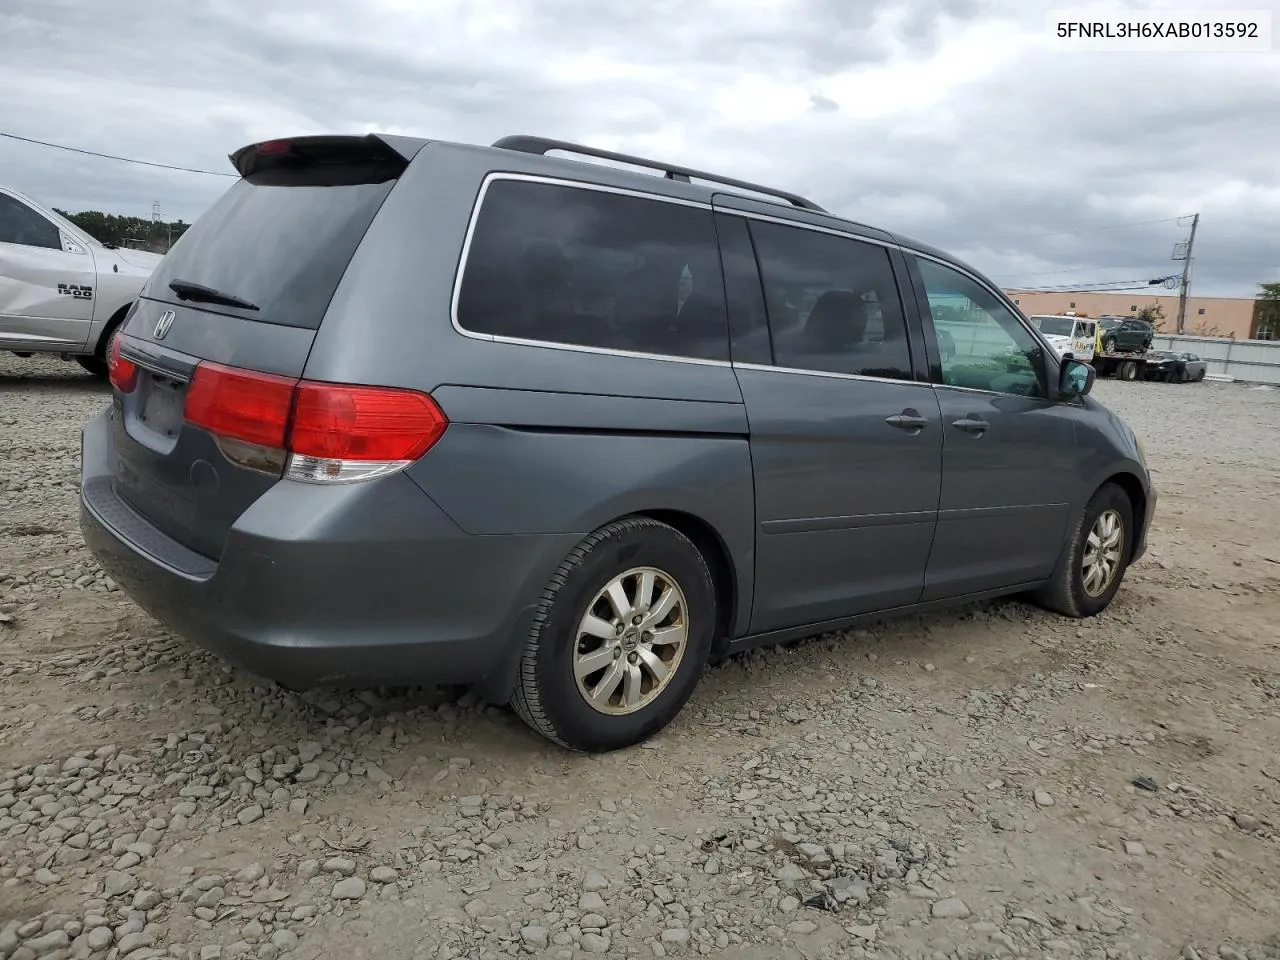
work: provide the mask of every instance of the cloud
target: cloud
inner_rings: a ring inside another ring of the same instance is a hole
[[[1007,285],[1083,284],[1173,273],[1172,245],[1186,234],[1186,221],[1111,227],[1201,212],[1195,293],[1250,295],[1257,282],[1280,279],[1280,199],[1273,159],[1280,151],[1280,58],[1264,53],[1080,53],[1053,46],[1042,10],[1018,0],[723,0],[606,5],[596,0],[203,0],[180,4],[158,0],[8,0],[0,9],[0,131],[131,157],[230,172],[227,154],[245,143],[280,135],[373,130],[485,143],[514,132],[535,133],[661,158],[805,193],[838,214],[914,236],[953,251]],[[60,207],[149,215],[156,200],[167,217],[194,219],[229,185],[228,178],[162,171],[0,140],[3,182]],[[1267,0],[1278,26],[1280,0]]]

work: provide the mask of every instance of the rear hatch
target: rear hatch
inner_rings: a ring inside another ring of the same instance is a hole
[[[152,275],[120,338],[112,345],[117,495],[164,533],[200,554],[218,559],[231,524],[281,477],[284,466],[280,404],[287,408],[333,294],[374,217],[408,163],[417,145],[371,137],[307,137],[252,145],[231,156],[241,178],[177,242]]]

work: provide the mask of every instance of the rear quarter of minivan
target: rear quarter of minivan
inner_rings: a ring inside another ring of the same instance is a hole
[[[718,632],[731,633],[751,609],[750,578],[733,566],[753,559],[754,503],[743,399],[721,340],[669,354],[658,329],[637,342],[634,323],[599,348],[524,340],[522,324],[562,264],[551,257],[507,258],[505,224],[575,214],[555,193],[564,162],[460,145],[392,138],[332,138],[283,141],[246,148],[232,157],[243,177],[174,245],[111,345],[112,402],[83,432],[82,525],[87,543],[125,590],[162,622],[251,671],[293,687],[329,684],[479,683],[483,695],[500,702],[512,693],[521,646],[547,584],[582,537],[619,517],[645,513],[675,527],[703,549],[723,595]],[[622,178],[606,212],[625,228],[654,204],[628,193]],[[721,281],[719,260],[674,265],[697,285]],[[711,218],[702,210],[679,229],[711,231],[704,248],[717,250]],[[654,178],[653,192],[670,191],[675,211],[687,186]],[[610,172],[593,166],[593,182],[609,182]]]

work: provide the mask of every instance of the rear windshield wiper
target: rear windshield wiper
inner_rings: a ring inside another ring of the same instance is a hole
[[[182,300],[186,300],[209,303],[256,311],[260,309],[257,305],[232,294],[225,293],[198,283],[178,279],[170,282],[168,287]]]

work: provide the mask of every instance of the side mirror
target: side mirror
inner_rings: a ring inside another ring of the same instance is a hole
[[[1096,380],[1096,371],[1091,365],[1074,359],[1065,359],[1060,366],[1058,390],[1059,397],[1063,399],[1071,399],[1087,395],[1091,390]]]

